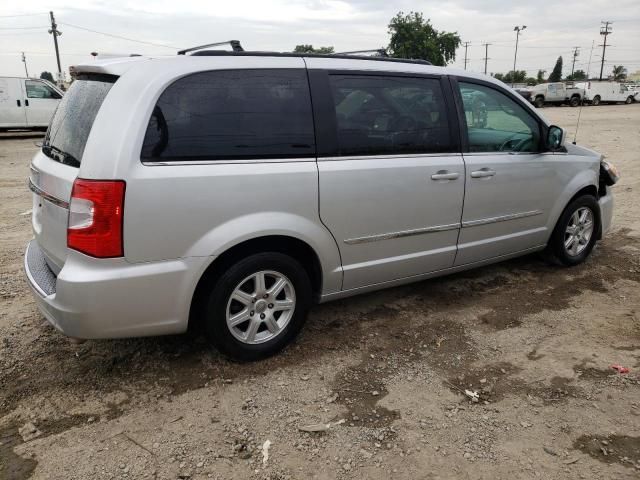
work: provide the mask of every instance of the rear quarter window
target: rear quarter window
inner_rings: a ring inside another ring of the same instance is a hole
[[[305,70],[284,69],[209,71],[190,75],[174,82],[161,95],[154,109],[147,128],[141,153],[142,161],[149,162],[191,161],[204,160],[229,160],[308,157],[315,155],[315,142],[309,88]]]

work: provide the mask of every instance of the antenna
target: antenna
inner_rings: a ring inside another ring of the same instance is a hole
[[[576,145],[578,131],[580,122],[582,109],[584,104],[584,93],[583,91],[582,101],[581,99],[576,127],[574,135],[574,139],[572,143]],[[592,41],[592,45],[589,60],[587,69],[586,82],[589,82],[590,68],[593,53],[594,45],[595,41]]]

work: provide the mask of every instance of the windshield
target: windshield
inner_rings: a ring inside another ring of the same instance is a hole
[[[79,167],[87,140],[96,116],[107,94],[117,79],[117,77],[109,75],[79,75],[65,94],[57,108],[46,134],[42,149],[43,153],[52,159],[71,166]]]

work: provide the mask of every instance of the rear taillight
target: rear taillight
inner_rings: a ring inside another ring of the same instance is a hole
[[[94,257],[102,258],[119,257],[123,256],[123,217],[125,182],[120,180],[107,181],[97,180],[76,179],[73,186],[69,210],[69,216],[67,234],[67,243],[68,247]]]

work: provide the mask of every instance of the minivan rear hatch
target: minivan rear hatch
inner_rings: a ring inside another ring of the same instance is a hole
[[[64,264],[67,254],[67,236],[68,210],[73,184],[78,175],[83,158],[84,150],[96,116],[106,96],[118,77],[104,74],[79,74],[63,97],[51,121],[44,140],[41,151],[36,154],[32,161],[29,185],[33,193],[33,205],[32,224],[35,238],[44,254],[50,268],[57,274]]]

